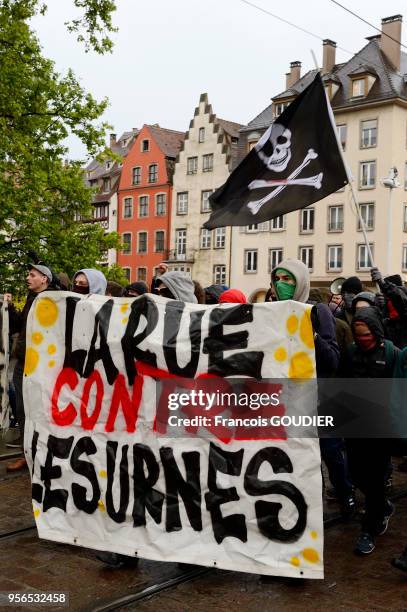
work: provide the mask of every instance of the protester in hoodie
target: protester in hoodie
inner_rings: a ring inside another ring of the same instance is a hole
[[[385,318],[384,322],[386,337],[390,339],[397,347],[401,349],[407,346],[407,296],[402,287],[403,283],[401,277],[397,274],[383,278],[378,268],[372,268],[371,271],[372,280],[378,284],[382,293],[385,297]]]
[[[108,281],[107,283],[106,292],[106,296],[113,297],[122,297],[124,293],[124,290],[122,286],[118,283],[114,281]]]
[[[353,276],[346,279],[343,283],[341,288],[342,304],[341,311],[335,312],[335,316],[343,320],[350,325],[352,320],[353,315],[352,308],[352,302],[355,296],[363,291],[363,287],[359,277]]]
[[[107,286],[107,281],[103,273],[99,270],[90,268],[91,269],[82,269],[76,272],[73,278],[72,285],[72,291],[83,295],[96,294],[105,295]]]
[[[189,303],[198,303],[194,293],[194,284],[190,277],[185,273],[178,271],[170,271],[161,275],[157,286],[157,291],[160,296]]]
[[[377,302],[376,295],[372,292],[366,291],[362,291],[353,298],[351,307],[351,311],[354,316],[357,309],[367,307],[372,307],[377,309]],[[380,312],[377,313],[380,315]]]
[[[391,456],[389,440],[375,438],[365,439],[347,438],[346,443],[349,469],[353,482],[365,496],[365,513],[362,520],[362,530],[356,542],[355,553],[362,555],[370,554],[375,549],[375,536],[385,534],[390,518],[394,511],[394,507],[386,497],[386,480],[388,476]],[[372,307],[359,308],[353,318],[351,327],[354,339],[354,343],[347,350],[341,362],[340,373],[343,378],[392,378],[394,373],[400,351],[395,347],[391,341],[384,339],[384,329],[379,315],[376,309]],[[358,398],[359,405],[362,400]]]
[[[334,318],[326,304],[318,303],[312,308],[311,317],[314,333],[315,352],[317,376],[322,377],[328,377],[333,375],[338,367],[339,359],[339,348],[336,339]],[[305,303],[309,300],[310,285],[309,270],[301,261],[294,259],[288,259],[283,261],[271,271],[271,279],[276,296],[279,301],[290,299]]]
[[[225,285],[212,285],[205,288],[205,303],[208,304],[215,304],[219,303],[219,298],[221,294],[229,288]]]
[[[228,289],[221,294],[219,298],[219,304],[226,303],[239,303],[244,304],[248,302],[244,294],[240,290],[236,289]]]
[[[23,395],[23,384],[24,368],[26,349],[26,329],[28,314],[33,303],[38,294],[48,289],[53,279],[53,274],[49,267],[43,264],[30,264],[28,274],[26,278],[29,292],[24,306],[20,316],[15,311],[15,316],[13,316],[13,324],[14,328],[11,333],[19,333],[16,344],[15,352],[16,362],[13,374],[13,384],[15,392],[16,406],[16,414],[20,429],[20,436],[18,440],[13,442],[13,446],[24,447],[25,413]],[[19,471],[27,467],[27,463],[25,458],[19,458],[13,462],[8,464],[6,468],[8,472],[12,472]],[[11,301],[11,296],[6,294],[10,303]]]

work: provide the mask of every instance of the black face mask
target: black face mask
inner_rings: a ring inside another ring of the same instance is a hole
[[[174,295],[172,293],[167,287],[162,287],[164,288],[159,289],[159,294],[160,296],[165,298],[174,299]]]
[[[80,294],[85,295],[89,294],[89,286],[83,286],[74,284],[72,291],[77,293]]]

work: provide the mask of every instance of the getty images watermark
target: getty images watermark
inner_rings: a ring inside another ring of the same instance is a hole
[[[372,379],[335,379],[302,380],[290,379],[266,379],[258,380],[233,378],[223,379],[219,377],[192,379],[178,378],[157,381],[157,406],[154,427],[157,434],[169,437],[195,436],[218,439],[261,439],[318,437],[353,438],[407,438],[407,379]]]

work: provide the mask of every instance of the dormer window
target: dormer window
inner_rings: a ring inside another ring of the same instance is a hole
[[[324,87],[327,95],[330,101],[335,96],[339,88],[340,84],[336,81],[332,79],[331,79],[324,81]]]
[[[148,152],[149,150],[149,140],[147,139],[143,139],[141,145],[141,151],[144,152]]]
[[[352,80],[352,97],[356,97],[365,96],[366,94],[366,79],[364,78],[359,78],[361,79],[356,79]]]
[[[284,110],[288,107],[289,103],[290,102],[282,102],[280,103],[276,103],[274,109],[274,116],[275,118],[281,115]]]

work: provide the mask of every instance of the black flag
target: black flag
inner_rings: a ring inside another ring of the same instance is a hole
[[[238,226],[255,224],[263,222],[314,203],[343,187],[348,181],[346,172],[338,146],[321,77],[318,73],[313,81],[287,108],[266,131],[255,146],[230,175],[225,184],[215,191],[210,198],[212,213],[204,227],[208,229],[225,226]]]

